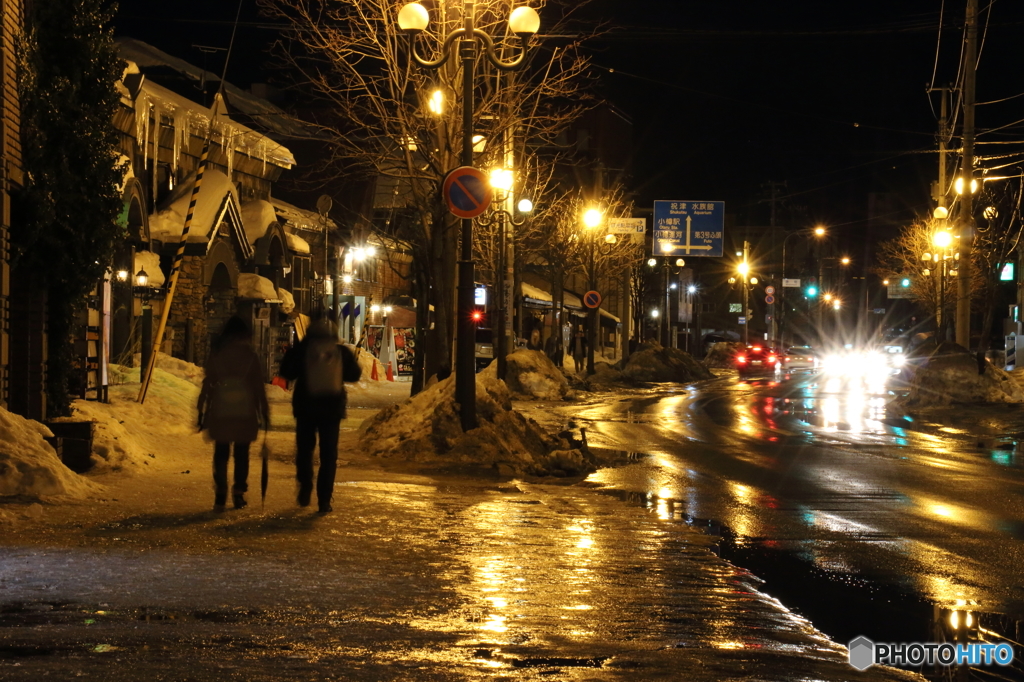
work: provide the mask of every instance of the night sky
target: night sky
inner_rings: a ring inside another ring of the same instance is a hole
[[[605,21],[611,30],[592,44],[600,92],[634,121],[635,143],[629,181],[642,207],[657,199],[724,199],[738,224],[768,224],[765,182],[784,182],[779,224],[797,227],[822,222],[854,236],[866,225],[868,192],[892,192],[901,215],[930,213],[929,186],[936,176],[935,137],[939,98],[925,90],[957,80],[966,0],[892,0],[756,2],[725,0],[710,2],[631,2],[596,0],[583,13],[588,20]],[[192,45],[227,46],[236,5],[233,1],[160,3],[123,0],[116,29],[200,65],[205,55]],[[1014,0],[981,1],[980,36],[984,41],[978,72],[978,102],[986,102],[1024,93],[1019,37],[1024,31],[1024,3]],[[242,85],[267,78],[259,69],[275,31],[257,18],[254,0],[243,0],[243,18],[228,79]],[[978,129],[1007,125],[1024,118],[1024,97],[978,108]],[[980,141],[1024,139],[1024,125],[980,136]],[[980,146],[979,153],[1011,153],[1022,145]],[[222,53],[206,55],[210,70],[221,70]]]

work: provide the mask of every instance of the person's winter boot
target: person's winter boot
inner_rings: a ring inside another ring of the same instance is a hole
[[[245,499],[243,492],[233,491],[232,500],[233,498],[233,504],[235,509],[242,509],[247,506],[247,502]]]
[[[318,514],[325,514],[329,513],[333,511],[333,507],[331,506],[330,502],[320,502],[318,508]]]
[[[301,507],[307,507],[310,505],[312,492],[312,484],[306,485],[300,484],[300,485],[297,497],[297,504]]]

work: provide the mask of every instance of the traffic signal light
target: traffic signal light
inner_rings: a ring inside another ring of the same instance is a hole
[[[818,289],[815,277],[807,278],[807,286],[805,290],[805,294],[807,298],[815,298],[818,294]]]
[[[911,284],[911,280],[908,278],[903,278],[901,281],[901,286],[905,288],[909,287]]]

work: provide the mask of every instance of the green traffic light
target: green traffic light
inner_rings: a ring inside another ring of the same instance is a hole
[[[806,295],[811,298],[812,298],[816,296],[818,291],[816,287],[812,286],[809,286],[806,291]]]
[[[904,287],[909,287],[911,283],[910,279],[908,278],[904,278],[901,282],[901,286]]]

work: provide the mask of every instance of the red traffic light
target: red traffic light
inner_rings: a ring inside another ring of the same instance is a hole
[[[474,311],[471,316],[473,321],[478,322],[482,320],[483,318],[483,313],[479,311]]]

